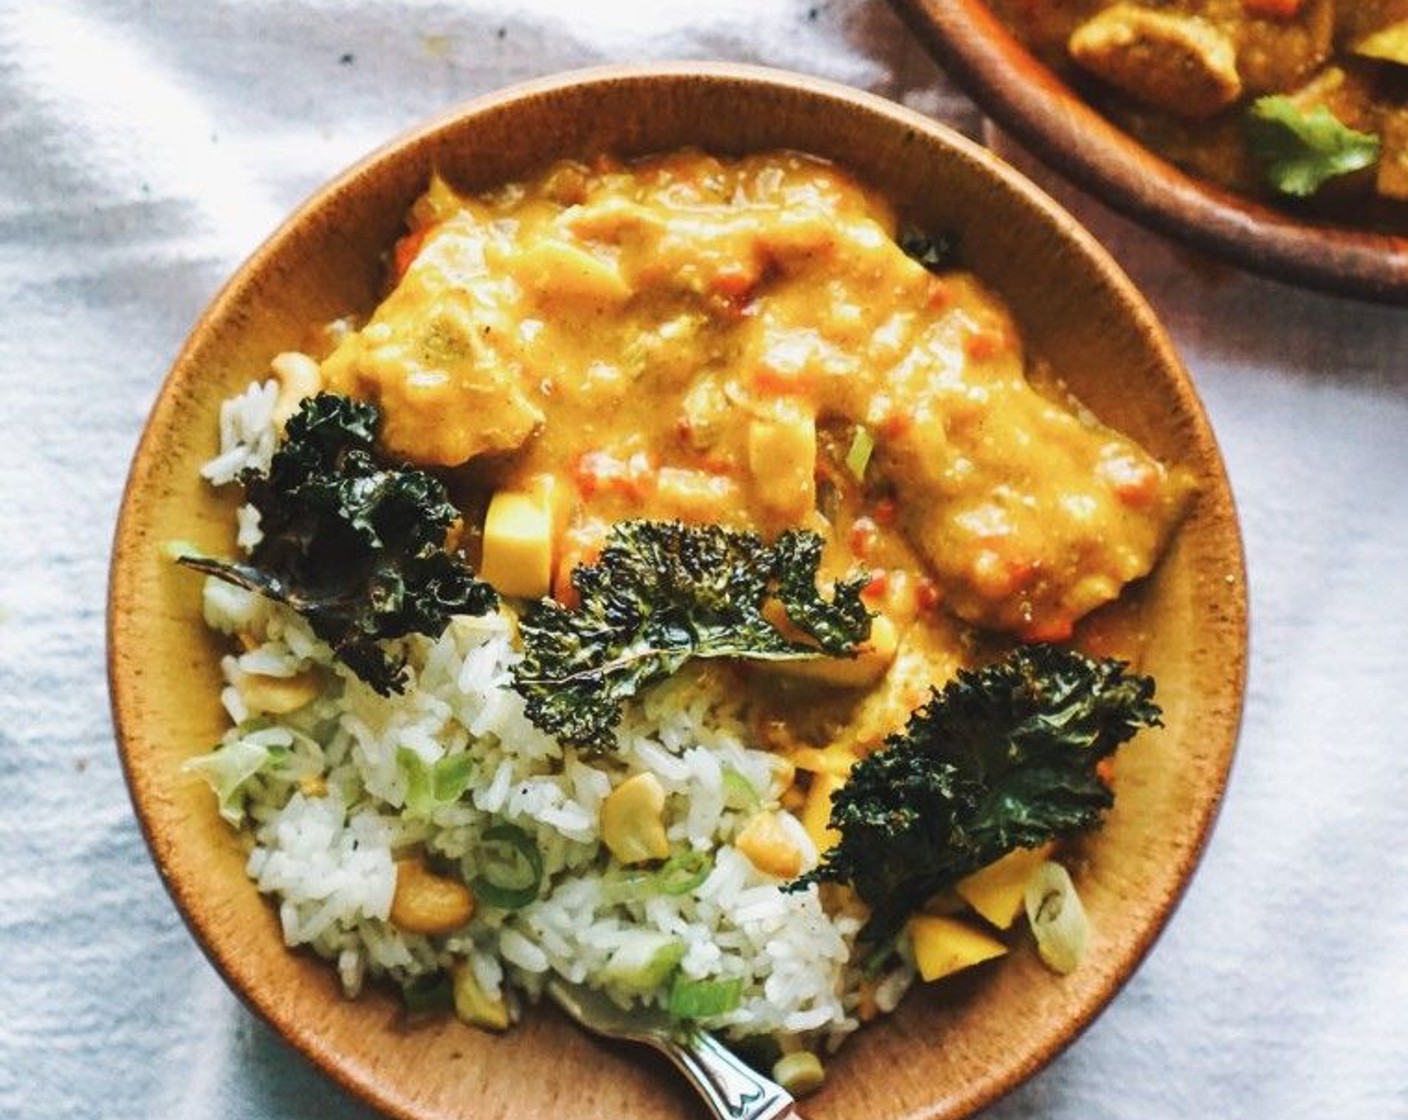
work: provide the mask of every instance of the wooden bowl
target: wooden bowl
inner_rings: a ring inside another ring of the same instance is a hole
[[[340,1083],[392,1115],[403,1118],[698,1116],[698,1106],[677,1076],[641,1050],[602,1044],[541,1007],[506,1037],[481,1033],[450,1019],[408,1027],[395,997],[377,990],[346,1002],[328,965],[283,946],[273,909],[244,876],[241,844],[218,818],[208,788],[180,772],[182,760],[209,749],[221,732],[216,645],[200,623],[199,580],[164,557],[162,543],[176,537],[209,549],[230,549],[229,506],[198,479],[197,468],[213,451],[218,406],[314,324],[375,302],[385,252],[433,167],[472,190],[521,176],[553,157],[646,153],[691,144],[727,154],[786,145],[842,161],[932,228],[961,230],[966,261],[1014,306],[1031,346],[1047,355],[1097,413],[1196,474],[1202,490],[1171,551],[1139,594],[1153,636],[1148,654],[1169,726],[1122,757],[1120,804],[1087,849],[1081,890],[1097,931],[1089,959],[1065,980],[1043,970],[1029,946],[988,972],[913,993],[897,1015],[856,1035],[831,1063],[828,1085],[805,1109],[814,1119],[965,1116],[1033,1073],[1090,1022],[1148,950],[1193,870],[1221,797],[1239,722],[1246,653],[1243,560],[1234,510],[1215,440],[1193,388],[1152,312],[1105,253],[1053,202],[983,149],[882,99],[810,79],[750,68],[692,64],[587,72],[533,83],[473,102],[377,151],[308,200],[240,269],[196,326],[163,388],[135,456],[116,537],[109,602],[110,682],[116,727],[132,798],[158,869],[195,936],[229,984],[287,1040]]]
[[[895,8],[942,65],[1001,127],[1047,164],[1105,202],[1170,237],[1274,279],[1379,302],[1408,303],[1408,237],[1309,221],[1192,177],[1148,149],[1097,112],[1016,39],[981,0],[891,0]]]

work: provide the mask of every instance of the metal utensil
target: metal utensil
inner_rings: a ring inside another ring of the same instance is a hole
[[[555,978],[547,983],[548,996],[572,1019],[591,1032],[613,1039],[622,1039],[648,1045],[665,1055],[686,1077],[698,1091],[716,1120],[801,1120],[790,1094],[776,1083],[754,1071],[715,1038],[703,1030],[673,1020],[660,1011],[652,1009],[623,1010],[601,992]]]

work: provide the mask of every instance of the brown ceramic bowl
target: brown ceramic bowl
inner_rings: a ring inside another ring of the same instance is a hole
[[[671,1071],[639,1050],[602,1044],[542,1007],[506,1037],[481,1033],[450,1019],[408,1027],[392,994],[376,991],[346,1002],[326,964],[284,948],[273,909],[244,877],[241,844],[219,819],[207,787],[180,772],[181,761],[210,747],[221,731],[216,644],[202,628],[197,579],[164,557],[162,543],[176,537],[213,550],[231,548],[230,507],[201,482],[196,469],[214,450],[217,407],[313,325],[375,302],[385,252],[433,167],[465,188],[482,188],[521,176],[553,157],[644,153],[695,144],[725,154],[785,145],[842,161],[932,228],[961,230],[967,260],[1014,308],[1032,347],[1048,356],[1099,414],[1197,475],[1201,496],[1156,573],[1137,594],[1152,636],[1145,667],[1156,675],[1168,725],[1122,757],[1119,805],[1087,847],[1081,889],[1096,930],[1093,951],[1075,975],[1058,979],[1024,946],[995,969],[913,993],[897,1015],[857,1034],[831,1063],[828,1084],[805,1108],[812,1118],[961,1117],[1011,1088],[1055,1056],[1111,999],[1165,924],[1200,855],[1224,787],[1240,716],[1246,649],[1243,562],[1235,514],[1213,434],[1185,372],[1147,306],[1099,246],[1044,195],[979,147],[885,100],[807,78],[748,68],[692,64],[589,72],[532,83],[469,104],[374,153],[307,201],[242,267],[200,320],[169,375],[135,456],[116,538],[109,604],[110,679],[116,726],[132,798],[158,869],[192,931],[230,985],[291,1044],[346,1087],[392,1115],[404,1118],[698,1116],[698,1105]]]
[[[893,5],[934,55],[1002,128],[1055,170],[1105,202],[1170,237],[1274,279],[1380,302],[1408,303],[1408,238],[1305,220],[1192,177],[1149,150],[1098,113],[1011,34],[981,0],[892,0]]]

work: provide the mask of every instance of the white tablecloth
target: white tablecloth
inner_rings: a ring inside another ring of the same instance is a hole
[[[979,116],[910,40],[882,0],[728,0],[590,4],[411,0],[0,1],[0,553],[0,1116],[11,1118],[370,1118],[241,1007],[199,953],[154,874],[127,799],[110,731],[104,674],[103,611],[109,544],[127,461],[166,368],[203,305],[246,253],[315,185],[400,130],[464,98],[527,77],[598,62],[690,57],[751,61],[811,72],[880,92],[976,132]],[[1408,581],[1408,314],[1259,282],[1192,257],[1070,195],[1162,312],[1197,379],[1222,442],[1244,519],[1253,597],[1253,664],[1241,750],[1219,827],[1187,899],[1143,968],[1090,1031],[1049,1068],[988,1113],[1001,1120],[1196,1117],[1368,1120],[1408,1116],[1408,679]]]

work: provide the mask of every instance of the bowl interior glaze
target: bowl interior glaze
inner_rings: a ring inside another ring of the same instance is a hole
[[[211,549],[230,549],[230,504],[200,481],[197,467],[212,453],[219,403],[265,370],[273,354],[298,344],[309,326],[375,303],[386,250],[433,168],[470,190],[499,184],[562,156],[629,155],[694,145],[725,154],[785,146],[836,159],[886,193],[922,225],[962,231],[965,259],[1013,307],[1030,344],[1066,372],[1072,388],[1104,418],[1195,473],[1202,491],[1173,548],[1141,593],[1152,636],[1146,667],[1157,675],[1168,726],[1122,758],[1120,801],[1104,829],[1085,846],[1081,890],[1097,931],[1089,960],[1069,979],[1050,975],[1027,946],[995,969],[912,995],[897,1015],[856,1035],[830,1064],[829,1084],[805,1108],[814,1119],[965,1116],[1030,1075],[1076,1035],[1111,998],[1162,928],[1196,863],[1223,791],[1239,724],[1246,655],[1244,568],[1236,518],[1216,442],[1188,377],[1147,306],[1100,248],[1042,193],[977,146],[887,101],[819,81],[758,69],[693,64],[586,72],[537,82],[470,103],[383,148],[318,192],[254,253],[200,319],[162,389],[132,464],[115,544],[109,602],[109,672],[115,723],[132,799],[158,869],[192,932],[229,984],[289,1042],[347,1088],[394,1116],[406,1118],[696,1116],[698,1106],[676,1075],[644,1052],[590,1039],[544,1007],[505,1037],[481,1033],[450,1020],[407,1026],[392,995],[374,989],[353,1003],[341,998],[332,968],[283,944],[273,909],[245,878],[242,846],[219,819],[205,784],[180,772],[182,760],[209,749],[224,728],[218,698],[218,647],[201,626],[198,578],[166,559],[162,544],[175,537]]]

